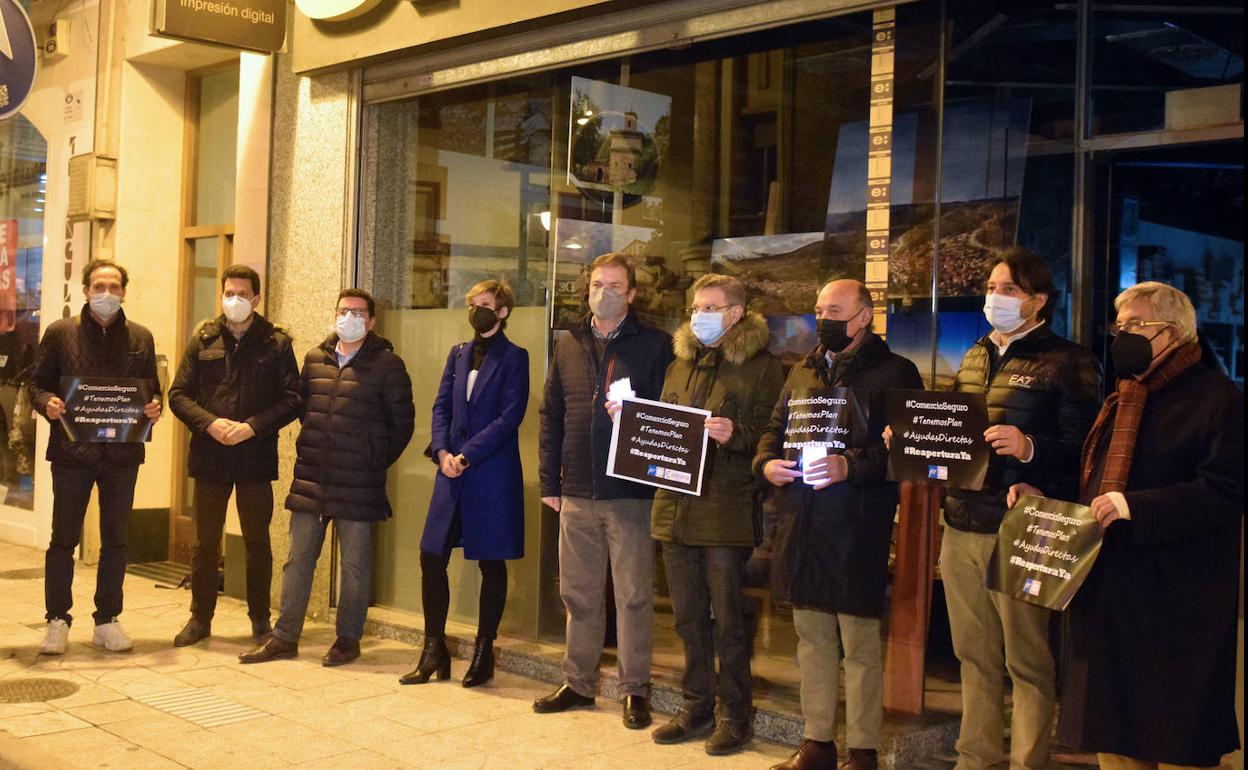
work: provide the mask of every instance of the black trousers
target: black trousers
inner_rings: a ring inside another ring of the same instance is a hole
[[[112,622],[123,610],[123,584],[127,561],[127,521],[132,507],[138,467],[86,466],[52,463],[53,507],[51,540],[45,556],[45,600],[47,620],[62,619],[72,624],[72,585],[74,570],[74,551],[81,541],[85,515],[93,486],[98,486],[99,494],[101,548],[97,570],[94,620],[97,625]]]
[[[195,522],[197,539],[192,562],[192,615],[203,622],[211,621],[216,609],[218,590],[218,569],[223,531],[230,494],[234,490],[246,554],[246,589],[249,615],[252,619],[268,621],[270,614],[270,590],[272,574],[272,558],[269,528],[273,510],[273,494],[271,481],[223,481],[195,479]]]
[[[425,620],[425,636],[444,636],[450,601],[449,584],[447,572],[452,546],[460,541],[462,523],[457,513],[452,522],[446,546],[440,554],[421,552],[422,586],[422,602]],[[482,577],[479,599],[478,628],[477,639],[495,640],[505,605],[507,590],[507,577],[506,560],[482,560],[478,562]]]
[[[685,669],[682,679],[683,703],[680,709],[696,717],[708,717],[716,712],[716,695],[720,720],[740,723],[752,720],[752,685],[749,655],[750,638],[747,628],[744,591],[745,566],[753,549],[746,547],[696,547],[663,542],[662,551],[675,620],[675,628],[684,645]],[[716,656],[719,663],[718,674],[715,665]]]

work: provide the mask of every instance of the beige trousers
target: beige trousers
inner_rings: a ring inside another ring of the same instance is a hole
[[[1006,767],[1004,709],[1005,686],[1003,672],[1008,672],[1013,684],[1013,711],[1008,765],[1011,770],[1042,770],[1047,766],[1056,702],[1054,661],[1047,637],[1050,611],[988,590],[985,586],[986,570],[997,536],[944,528],[940,560],[955,654],[960,662],[963,711],[960,734],[957,743],[958,759],[955,770],[987,770]]]
[[[882,692],[882,651],[880,619],[794,608],[793,619],[798,638],[797,652],[801,678],[800,693],[805,738],[821,741],[834,741],[839,695],[838,690],[841,651],[843,642],[846,689],[847,748],[879,749],[883,717]]]
[[[1112,753],[1097,753],[1097,759],[1101,770],[1201,770],[1194,766],[1179,765],[1153,762],[1144,760],[1140,760]]]

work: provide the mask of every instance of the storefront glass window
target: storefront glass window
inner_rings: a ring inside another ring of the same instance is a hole
[[[26,387],[39,335],[43,246],[43,227],[47,177],[47,144],[35,127],[22,115],[0,122],[0,504],[33,510],[33,491],[35,420]]]

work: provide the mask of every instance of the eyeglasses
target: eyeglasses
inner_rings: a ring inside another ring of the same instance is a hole
[[[343,317],[350,315],[356,318],[366,318],[368,313],[367,309],[359,308],[337,308],[336,313],[337,317]]]
[[[701,306],[694,305],[684,308],[685,313],[690,316],[697,312],[712,313],[723,312],[735,306],[733,303],[728,305],[718,306],[707,305]]]
[[[1116,336],[1122,332],[1138,334],[1147,327],[1166,326],[1172,325],[1167,321],[1142,321],[1137,319],[1133,319],[1125,322],[1117,322],[1112,325],[1110,329],[1111,336]]]

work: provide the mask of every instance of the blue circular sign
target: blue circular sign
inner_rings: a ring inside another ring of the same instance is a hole
[[[16,0],[0,0],[0,120],[6,119],[19,111],[33,89],[37,62],[37,48],[33,27],[23,6]]]

